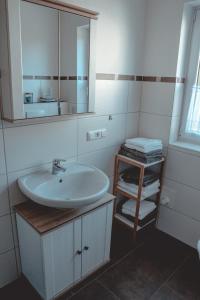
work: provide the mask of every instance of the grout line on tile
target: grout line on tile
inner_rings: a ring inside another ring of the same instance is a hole
[[[5,134],[5,130],[3,126],[2,132],[3,138],[3,145],[4,155],[6,171],[6,186],[8,198],[10,214],[11,228],[12,238],[13,248],[9,250],[13,250],[14,248],[15,264],[18,277],[19,277],[20,272],[18,267],[17,260],[17,254],[15,248],[15,242],[14,233],[15,235],[14,228],[15,224],[13,223],[12,214],[11,216],[12,210],[11,200],[9,188],[8,171],[7,161],[6,150]],[[9,251],[8,249],[7,253]],[[18,240],[18,237],[17,238]]]
[[[0,219],[2,217],[8,216],[11,216],[12,212],[10,212],[12,211],[8,212],[4,214],[0,215]],[[10,208],[9,207],[9,209],[10,209]]]
[[[170,211],[172,211],[176,213],[185,217],[186,218],[194,221],[200,223],[200,219],[195,218],[189,215],[185,214],[184,213],[179,211],[179,210],[172,208],[169,207],[165,205],[161,204],[162,207],[166,208]]]
[[[14,250],[15,253],[15,247],[13,242],[13,247],[10,248],[2,252],[0,252],[0,256],[5,254]]]
[[[177,116],[175,115],[176,116],[165,114],[154,113],[152,112],[140,111],[141,114],[146,114],[156,116],[164,117],[169,118],[178,117],[178,114]]]
[[[168,277],[160,286],[151,296],[150,299],[165,285],[167,285],[167,287],[169,287],[167,283],[174,275],[177,271],[181,269],[184,265],[190,258],[193,255],[191,254],[190,254],[186,256],[183,260],[175,269]]]
[[[98,275],[97,275],[90,281],[78,289],[76,290],[78,291],[72,292],[72,296],[71,296],[67,299],[70,299],[79,292],[83,289],[90,285],[91,284],[95,281],[99,282],[98,278],[113,267],[117,265],[121,262],[132,253],[134,253],[135,250],[141,247],[144,243],[145,242],[141,242],[137,247],[132,250],[131,250],[118,260],[112,264],[102,272]]]
[[[187,184],[179,181],[175,179],[173,179],[167,176],[164,176],[164,178],[165,178],[176,183],[183,185],[192,189],[195,189],[196,191],[200,191],[200,188],[195,187]]]
[[[120,298],[111,290],[107,287],[100,281],[97,279],[96,278],[96,282],[100,285],[111,294],[117,299],[120,300]]]
[[[184,300],[186,299],[175,290],[166,284],[166,287],[170,290],[178,297]]]
[[[99,276],[100,277],[109,270],[113,268],[119,264],[130,255],[135,252],[138,248],[142,247],[145,243],[146,242],[141,242],[137,247],[131,250],[126,254],[118,260],[112,264],[105,270],[101,273],[102,274],[97,275],[96,279],[98,280]]]

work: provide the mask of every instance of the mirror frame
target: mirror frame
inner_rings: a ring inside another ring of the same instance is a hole
[[[78,15],[89,18],[90,20],[90,48],[89,71],[89,95],[88,99],[89,103],[87,113],[94,113],[95,103],[95,90],[96,72],[95,68],[96,32],[96,22],[98,14],[97,12],[73,5],[61,2],[62,1],[44,0],[0,0],[1,15],[3,28],[0,36],[5,40],[5,45],[8,47],[6,52],[3,48],[2,69],[2,74],[1,78],[2,86],[3,88],[5,83],[5,92],[2,88],[2,109],[3,119],[9,122],[48,118],[57,118],[70,115],[72,114],[30,118],[25,118],[23,95],[22,53],[21,30],[21,26],[20,5],[21,1],[24,1],[56,9]],[[9,84],[8,86],[7,80]]]

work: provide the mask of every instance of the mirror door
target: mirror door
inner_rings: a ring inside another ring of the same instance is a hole
[[[61,113],[84,113],[88,112],[89,90],[89,79],[90,37],[90,21],[88,18],[76,15],[71,14],[66,12],[60,11],[60,92],[61,100],[64,101],[65,109],[61,109]],[[63,102],[61,102],[62,106]]]
[[[59,12],[55,9],[34,4],[25,1],[21,1],[21,30],[22,52],[23,87],[23,97],[25,114],[26,118],[59,115],[57,102],[60,96],[59,85]]]
[[[25,117],[30,118],[59,115],[81,113],[85,113],[89,112],[89,74],[90,52],[90,19],[82,16],[24,1],[21,1],[21,31],[22,53],[23,87],[23,97]]]

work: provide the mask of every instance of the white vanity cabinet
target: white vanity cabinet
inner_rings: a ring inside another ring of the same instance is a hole
[[[17,210],[17,222],[20,252],[22,268],[22,272],[32,285],[36,289],[43,299],[53,299],[65,291],[109,261],[113,208],[113,200],[112,200],[73,219],[56,228],[41,234]]]

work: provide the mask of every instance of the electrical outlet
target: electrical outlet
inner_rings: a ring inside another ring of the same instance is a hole
[[[106,137],[107,133],[107,129],[101,129],[97,130],[94,130],[87,132],[87,139],[88,141],[101,139],[105,137]]]

